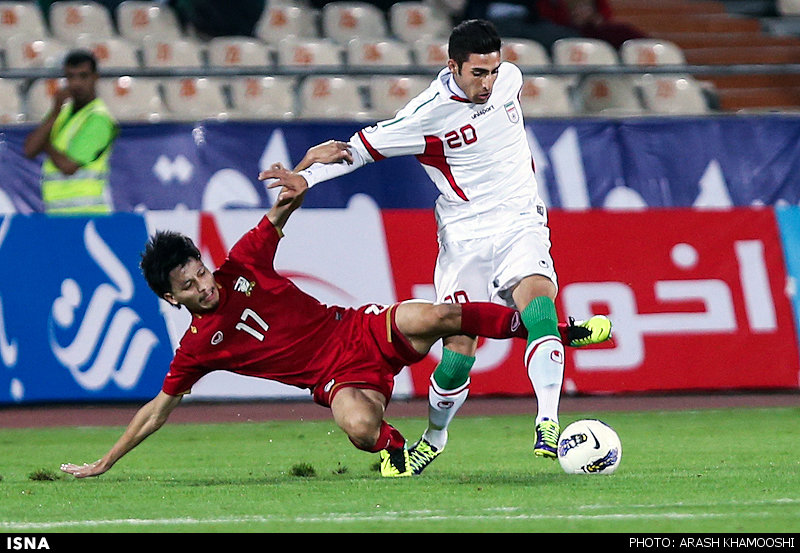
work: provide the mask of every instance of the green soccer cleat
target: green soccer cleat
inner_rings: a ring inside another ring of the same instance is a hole
[[[609,318],[603,315],[595,315],[585,321],[576,321],[570,316],[569,323],[566,328],[567,343],[572,347],[580,347],[602,343],[611,337],[612,324]]]
[[[558,439],[560,434],[560,428],[558,423],[545,417],[535,428],[535,433],[534,456],[543,457],[553,459],[557,458]]]
[[[412,476],[411,466],[409,460],[409,452],[407,448],[403,447],[402,449],[398,449],[391,452],[384,450],[380,451],[381,462],[380,467],[382,477],[403,477]]]
[[[443,449],[438,449],[429,443],[426,439],[420,438],[421,439],[409,449],[409,460],[413,475],[419,475],[438,455],[442,453]]]

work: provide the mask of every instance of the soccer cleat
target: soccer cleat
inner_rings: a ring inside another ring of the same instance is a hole
[[[409,460],[409,452],[407,448],[403,447],[402,449],[397,449],[390,452],[387,450],[380,450],[381,463],[380,467],[382,477],[401,477],[412,476],[411,466]]]
[[[429,443],[426,439],[420,438],[421,439],[409,449],[409,460],[413,475],[419,475],[438,455],[442,453],[443,449],[438,449]]]
[[[565,330],[567,344],[572,347],[580,347],[602,343],[610,338],[612,325],[610,319],[603,315],[595,315],[585,321],[576,321],[571,316]]]
[[[558,440],[560,432],[560,427],[557,423],[545,417],[535,428],[535,434],[534,455],[553,459],[557,458],[557,454]]]

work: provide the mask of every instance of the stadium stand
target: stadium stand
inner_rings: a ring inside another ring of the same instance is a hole
[[[447,63],[448,58],[447,49],[447,38],[433,38],[421,38],[414,41],[412,49],[416,63],[421,69],[429,75],[432,71],[437,71],[444,67]]]
[[[370,111],[364,98],[361,80],[348,77],[318,76],[305,78],[300,85],[300,117],[306,119],[346,119],[359,121],[372,120],[374,116]]]
[[[387,119],[391,118],[414,97],[428,87],[430,83],[430,78],[419,76],[376,75],[369,79],[369,96],[371,100],[371,107],[376,119]]]
[[[273,58],[276,54],[274,49],[257,39],[248,37],[215,37],[209,41],[207,49],[209,67],[221,67],[234,68],[257,67],[266,68],[273,66]]]
[[[216,78],[196,77],[169,77],[161,80],[167,112],[163,115],[165,119],[176,121],[193,121],[207,119],[213,119],[224,120],[229,118],[229,109],[222,86],[222,81]]]
[[[286,68],[311,67],[317,67],[321,66],[339,68],[344,68],[344,52],[343,47],[329,39],[321,38],[315,39],[287,37],[281,40],[277,47],[278,64]]]
[[[175,39],[165,39],[155,36],[147,36],[142,41],[142,55],[144,67],[152,69],[175,68],[188,68],[195,69],[203,67],[205,63],[206,48],[201,43],[189,38]]]
[[[570,88],[570,82],[564,77],[552,76],[545,76],[525,77],[520,94],[520,103],[525,117],[554,117],[575,115],[577,113],[573,105]]]
[[[389,24],[392,34],[400,40],[409,43],[425,38],[447,38],[451,29],[451,22],[433,9],[430,5],[423,2],[401,1],[392,5],[389,10]]]
[[[619,64],[619,57],[617,51],[608,43],[599,39],[579,38],[564,38],[556,41],[553,46],[553,62],[562,66],[612,65]]]
[[[639,115],[643,113],[644,109],[637,93],[636,87],[629,76],[621,75],[590,75],[581,80],[576,87],[576,96],[577,104],[581,112],[585,114],[608,115]]]
[[[512,38],[504,41],[502,48],[502,56],[504,60],[508,61],[520,66],[549,66],[551,62],[550,56],[545,47],[539,43],[528,39]]]
[[[175,39],[182,38],[184,34],[180,26],[177,16],[169,5],[154,1],[136,0],[126,0],[117,6],[115,15],[119,34],[126,39],[138,42],[148,36]]]
[[[288,3],[270,3],[265,9],[255,26],[254,33],[255,37],[269,44],[276,45],[283,39],[288,37],[299,38],[319,38],[316,22],[316,11],[298,4]]]
[[[345,44],[352,39],[379,39],[388,38],[388,30],[385,15],[379,8],[366,2],[348,2],[340,1],[327,3],[323,8],[321,14],[322,29],[325,36],[341,44]]]
[[[49,25],[53,36],[66,42],[74,41],[78,36],[89,34],[95,39],[103,39],[115,37],[116,33],[109,11],[102,5],[96,2],[79,0],[72,1],[68,0],[60,0],[50,5],[49,18]]]
[[[10,37],[5,42],[4,52],[6,67],[10,69],[25,69],[58,68],[60,61],[69,46],[65,43],[52,37],[37,38],[26,34],[19,34]]]
[[[49,35],[46,25],[44,16],[35,3],[20,1],[0,1],[0,41],[4,42],[13,36],[24,35],[30,38],[43,38]]]
[[[631,22],[646,31],[654,38],[668,40],[681,48],[689,65],[704,66],[733,67],[743,64],[793,64],[800,61],[800,36],[792,35],[776,36],[765,23],[776,10],[777,2],[756,3],[761,8],[736,11],[743,4],[736,0],[666,0],[655,3],[638,2],[634,0],[612,0],[617,19]],[[800,75],[776,72],[757,74],[741,72],[735,74],[696,74],[696,78],[713,84],[720,110],[728,111],[755,109],[779,109],[791,106],[800,106]]]
[[[230,114],[231,119],[257,119],[290,120],[296,117],[296,111],[294,98],[297,85],[297,79],[285,77],[252,77],[234,77],[228,80],[228,84],[232,107]]]
[[[198,118],[206,108],[209,117],[231,116],[285,119],[318,113],[327,118],[363,117],[371,110],[382,117],[394,114],[406,92],[426,84],[447,63],[447,39],[452,23],[433,0],[401,1],[392,4],[350,1],[268,0],[251,36],[228,36],[203,40],[182,27],[177,13],[168,2],[137,0],[104,3],[99,0],[56,0],[45,14],[37,2],[0,0],[0,69],[18,73],[0,75],[22,88],[18,104],[25,112],[24,120],[35,120],[64,53],[75,46],[90,49],[98,56],[102,71],[138,82],[150,77],[147,71],[160,71],[155,94],[163,104],[159,107],[129,90],[118,101],[127,116],[149,121],[172,117]],[[800,72],[769,69],[776,64],[797,64],[800,60],[800,0],[664,0],[657,2],[611,0],[615,18],[644,30],[651,38],[626,41],[619,49],[596,39],[561,39],[550,51],[534,40],[504,36],[503,58],[523,66],[526,82],[520,97],[526,113],[556,116],[580,113],[706,113],[718,109],[723,111],[800,109]],[[166,91],[181,74],[215,82],[223,102],[187,101],[189,113],[181,114]],[[344,91],[356,86],[359,106],[321,110],[311,77],[341,77],[327,82],[328,89]],[[613,67],[642,70],[612,79]],[[687,68],[674,74],[649,69],[667,65]],[[402,68],[401,75],[375,71],[375,78],[368,72],[377,68]],[[292,93],[291,101],[274,101],[273,95]],[[257,98],[271,100],[262,110],[256,106]],[[560,70],[574,70],[575,75],[552,75]],[[5,114],[4,119],[19,122],[19,117]],[[30,78],[17,72],[32,71]]]
[[[21,91],[21,83],[15,79],[4,79],[0,78],[0,96],[3,100],[0,104],[0,124],[7,125],[21,123],[26,121],[25,113]]]
[[[108,37],[99,37],[90,33],[85,33],[77,36],[70,42],[73,46],[91,51],[98,61],[98,66],[111,70],[135,70],[141,68],[139,47],[125,39],[114,36]]]
[[[649,113],[677,115],[699,115],[706,114],[710,111],[702,86],[690,76],[660,75],[645,74],[638,82],[638,86],[641,90],[644,107]]]
[[[623,63],[629,65],[639,65],[643,66],[652,65],[686,65],[686,59],[684,54],[680,47],[670,41],[657,39],[632,39],[623,43],[620,49],[620,58]]]
[[[379,39],[375,40],[353,39],[347,43],[347,62],[350,67],[376,66],[389,67],[410,67],[413,63],[410,47],[402,41]]]
[[[98,82],[97,93],[106,103],[110,110],[119,121],[126,122],[141,122],[154,123],[164,120],[167,113],[160,90],[160,79],[143,77],[120,76],[122,77],[102,77]]]
[[[36,79],[27,90],[25,97],[26,116],[29,121],[40,121],[48,112],[52,106],[52,99],[59,86],[61,86],[61,80],[56,78],[46,78],[42,79]]]
[[[617,52],[610,44],[598,39],[578,38],[565,38],[554,41],[552,49],[552,56],[553,64],[560,67],[569,68],[592,66],[614,66],[619,65],[619,57]],[[569,83],[573,86],[579,86],[581,80],[578,75],[567,77]]]

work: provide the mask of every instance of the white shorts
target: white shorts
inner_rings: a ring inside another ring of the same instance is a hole
[[[557,278],[550,252],[551,245],[549,228],[543,224],[488,237],[440,244],[434,275],[434,283],[438,302],[462,303],[468,301],[488,301],[514,307],[511,291],[523,278],[533,275],[542,275],[550,279],[557,288]]]

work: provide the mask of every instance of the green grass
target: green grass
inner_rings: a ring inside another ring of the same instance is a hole
[[[613,475],[564,475],[557,462],[535,459],[531,453],[532,420],[524,416],[460,417],[453,422],[448,450],[419,478],[383,480],[376,471],[377,456],[356,450],[332,421],[248,423],[205,425],[167,424],[100,478],[78,480],[57,471],[61,462],[89,462],[101,456],[121,433],[122,427],[100,427],[0,430],[0,532],[597,532],[648,533],[675,532],[799,532],[800,523],[800,408],[778,408],[656,412],[571,413],[562,417],[562,426],[578,418],[600,418],[615,427],[624,443],[621,468]],[[425,428],[423,418],[391,420],[412,441]]]

